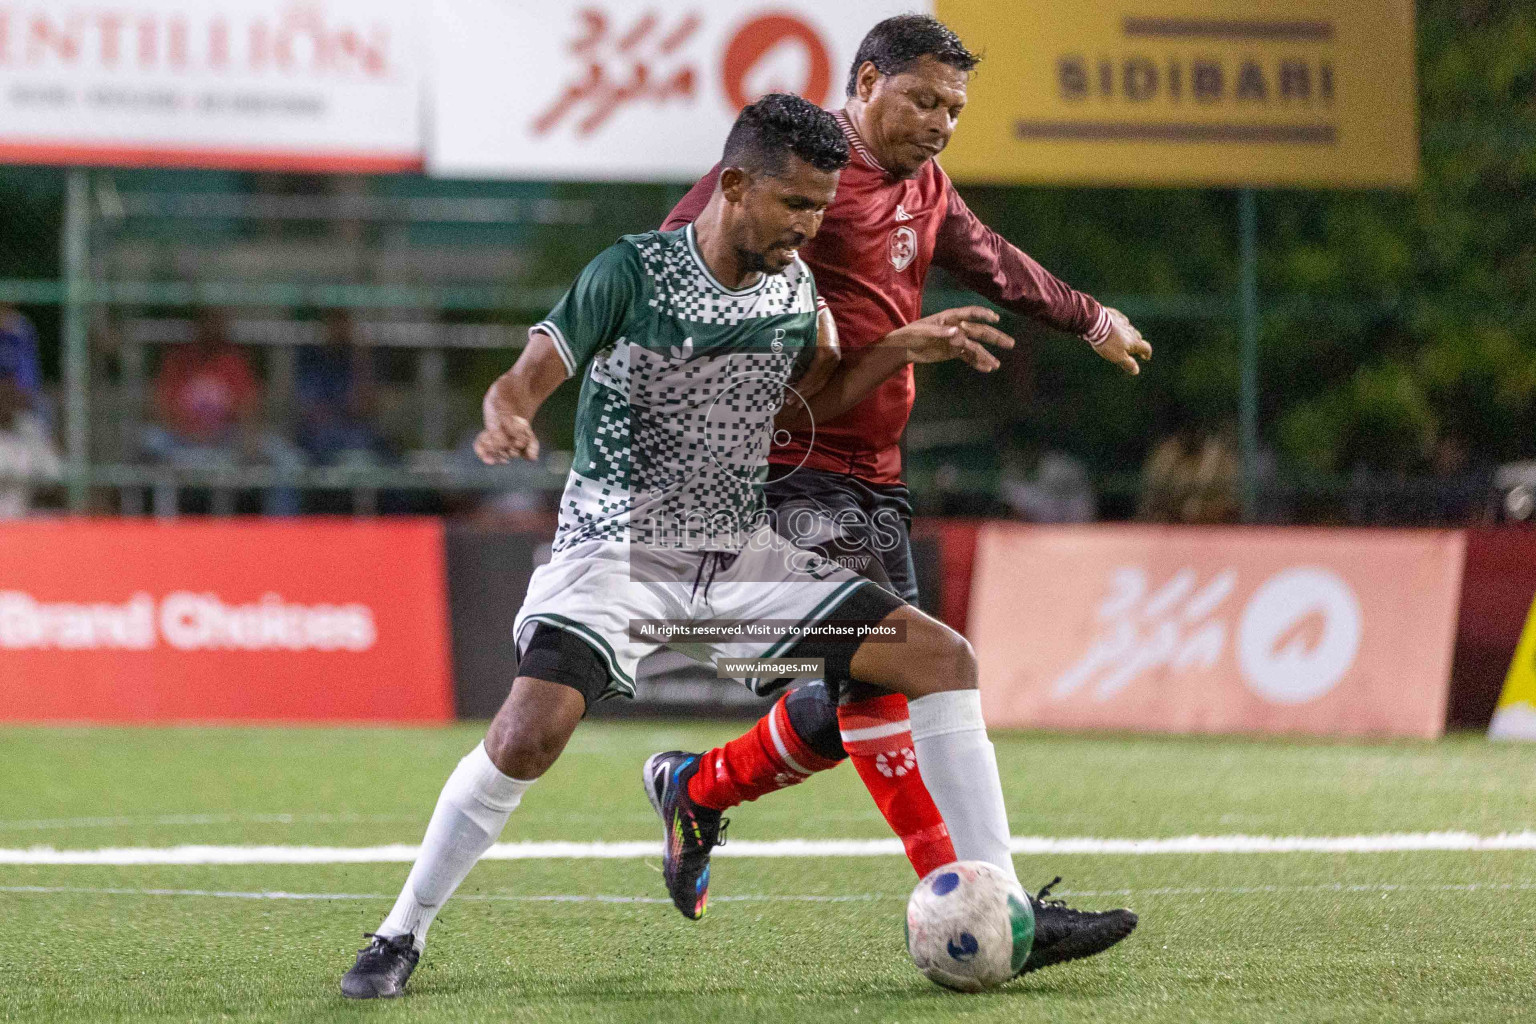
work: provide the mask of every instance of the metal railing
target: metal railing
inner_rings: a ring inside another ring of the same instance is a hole
[[[548,309],[565,289],[505,278],[494,259],[518,248],[505,242],[505,230],[546,230],[588,226],[596,216],[593,202],[546,196],[510,197],[206,192],[122,191],[112,173],[72,170],[66,173],[60,280],[0,280],[0,302],[60,306],[63,389],[60,401],[69,505],[84,510],[91,488],[115,488],[127,513],[144,509],[143,490],[211,489],[216,512],[230,509],[229,492],[276,487],[353,491],[355,507],[366,508],[378,490],[497,490],[509,486],[506,472],[455,462],[450,456],[448,353],[505,349],[510,357],[524,345],[526,326],[494,323],[436,323],[421,318],[449,315],[502,319],[510,312]],[[371,312],[356,328],[360,344],[411,351],[419,445],[398,465],[289,469],[237,464],[215,468],[145,464],[137,459],[152,349],[189,340],[193,324],[172,311],[219,306],[240,311],[232,323],[232,341],[267,351],[267,390],[275,410],[285,409],[293,393],[296,347],[321,342],[322,325],[295,318],[304,310],[342,309]],[[274,264],[294,248],[271,234],[298,231],[301,245],[323,263],[330,254],[355,254],[357,266],[315,280],[211,280],[200,268],[178,275],[175,266],[196,263],[200,245],[220,250],[241,247]],[[149,276],[121,273],[124,264],[172,266],[173,271]],[[560,475],[551,471],[537,486],[558,489]],[[97,419],[107,405],[114,411],[109,430]],[[107,350],[115,356],[112,373],[102,373]],[[428,242],[411,236],[422,229],[436,232]],[[417,311],[416,319],[377,318]]]
[[[351,490],[363,508],[368,492],[386,489],[493,490],[506,479],[449,461],[450,352],[520,349],[524,327],[492,323],[438,323],[424,318],[529,320],[556,302],[565,285],[531,284],[527,274],[476,280],[464,274],[517,248],[483,232],[509,230],[569,231],[601,220],[592,200],[538,196],[389,195],[357,190],[325,194],[278,194],[214,191],[123,190],[112,172],[67,172],[59,280],[0,280],[0,301],[60,307],[63,375],[62,422],[70,505],[83,510],[91,487],[129,490],[205,487],[223,490],[286,487]],[[319,341],[320,325],[295,318],[300,310],[346,309],[360,311],[359,338],[364,344],[412,351],[416,366],[412,381],[419,447],[399,466],[287,469],[234,465],[216,471],[142,464],[132,457],[144,410],[152,349],[185,341],[192,330],[183,312],[206,305],[235,309],[234,340],[267,352],[269,391],[278,410],[292,393],[295,347]],[[1139,321],[1225,322],[1240,326],[1242,383],[1240,403],[1245,473],[1243,492],[1252,519],[1257,495],[1258,327],[1265,317],[1364,324],[1394,311],[1382,303],[1289,296],[1260,300],[1256,281],[1257,213],[1251,193],[1240,201],[1241,288],[1233,294],[1108,296],[1105,300]],[[327,254],[360,254],[349,270],[266,279],[213,272],[142,274],[144,267],[196,263],[198,255],[236,248],[261,260],[265,245],[277,254],[292,253],[296,244],[325,271]],[[930,308],[974,302],[974,296],[938,285],[926,296]],[[117,361],[107,376],[93,339],[111,347]],[[111,403],[111,430],[93,421]],[[127,495],[125,510],[143,508],[142,499]],[[455,247],[467,256],[448,262],[443,254]]]

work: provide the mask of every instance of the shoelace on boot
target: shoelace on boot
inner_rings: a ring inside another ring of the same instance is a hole
[[[363,933],[365,939],[373,939],[371,943],[358,951],[359,953],[382,952],[387,949],[393,952],[399,952],[399,945],[402,940],[414,946],[414,938],[409,935],[387,937],[374,933]]]
[[[1048,899],[1051,890],[1062,881],[1062,876],[1056,876],[1053,880],[1041,888],[1034,898],[1034,902],[1040,905],[1064,910],[1069,909],[1063,899]]]
[[[1081,910],[1068,906],[1064,899],[1048,898],[1052,889],[1063,880],[1059,875],[1040,890],[1032,899],[1036,910],[1045,909],[1069,921],[1082,921],[1091,919],[1097,916],[1098,912]]]
[[[708,845],[714,847],[726,845],[726,834],[730,819],[721,815],[712,827],[706,820],[695,814],[693,818],[699,835],[700,845]]]

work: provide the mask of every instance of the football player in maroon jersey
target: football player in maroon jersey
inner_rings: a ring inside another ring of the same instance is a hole
[[[903,15],[879,22],[862,41],[850,70],[845,108],[835,114],[854,152],[818,234],[799,250],[837,324],[798,389],[813,392],[841,358],[849,360],[890,332],[921,317],[923,284],[934,265],[1000,306],[1081,339],[1112,364],[1133,375],[1152,350],[1125,316],[1064,283],[976,218],[934,158],[947,146],[966,102],[969,77],[978,60],[949,28],[928,15]],[[793,690],[746,734],[701,755],[667,751],[650,759],[676,760],[687,778],[678,797],[697,820],[717,820],[721,812],[851,759],[919,875],[954,859],[976,859],[997,837],[967,835],[961,822],[948,829],[916,768],[905,697],[854,683],[834,694],[821,682]],[[914,400],[914,372],[907,366],[831,422],[803,423],[786,407],[787,442],[775,445],[765,492],[779,532],[875,579],[911,602],[918,598],[908,537],[912,509],[902,480],[900,440]],[[1099,953],[1131,933],[1137,917],[1128,910],[1088,913],[1045,898],[1049,885],[1033,900],[1037,921],[1035,946],[1024,971]],[[705,885],[715,828],[678,850],[668,872],[690,899],[674,901],[691,918],[694,881]],[[678,228],[699,215],[717,186],[718,164],[676,205],[663,228]]]

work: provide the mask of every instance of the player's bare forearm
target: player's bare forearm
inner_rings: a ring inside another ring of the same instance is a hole
[[[902,347],[877,344],[864,350],[846,355],[823,385],[808,394],[798,388],[788,393],[783,407],[775,419],[775,429],[797,430],[835,418],[853,407],[893,373],[911,362]]]
[[[483,400],[484,428],[473,443],[476,454],[487,464],[501,464],[517,458],[537,459],[540,446],[531,426],[531,421],[541,406],[566,378],[567,370],[551,338],[540,331],[530,332],[528,344],[513,366],[490,386]]]
[[[914,322],[888,334],[874,345],[845,357],[822,389],[810,396],[790,396],[775,421],[776,429],[796,430],[836,418],[855,406],[891,375],[909,364],[959,359],[981,372],[990,372],[1000,364],[985,346],[1008,349],[1013,347],[1013,339],[992,326],[998,319],[996,312],[984,307],[974,306],[947,310]]]
[[[805,374],[794,385],[795,391],[803,398],[808,398],[821,390],[836,370],[841,360],[841,351],[835,320],[829,308],[823,306],[818,312],[817,318],[818,338],[810,365]]]

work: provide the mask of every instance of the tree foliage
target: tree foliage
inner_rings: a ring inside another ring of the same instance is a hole
[[[1426,0],[1419,8],[1417,65],[1422,155],[1420,183],[1410,192],[1265,191],[1259,194],[1261,302],[1266,310],[1261,337],[1261,432],[1285,470],[1302,474],[1342,474],[1361,467],[1411,476],[1536,455],[1536,4],[1490,0]],[[1102,296],[1234,295],[1238,287],[1236,195],[1212,190],[1000,189],[966,189],[977,211],[1067,279]],[[1151,304],[1137,317],[1158,354],[1143,381],[1115,380],[1069,343],[1037,339],[1031,371],[1033,392],[1011,413],[1015,435],[1076,451],[1103,472],[1134,466],[1156,437],[1180,425],[1219,428],[1236,418],[1239,373],[1237,329],[1230,319],[1183,319]]]

